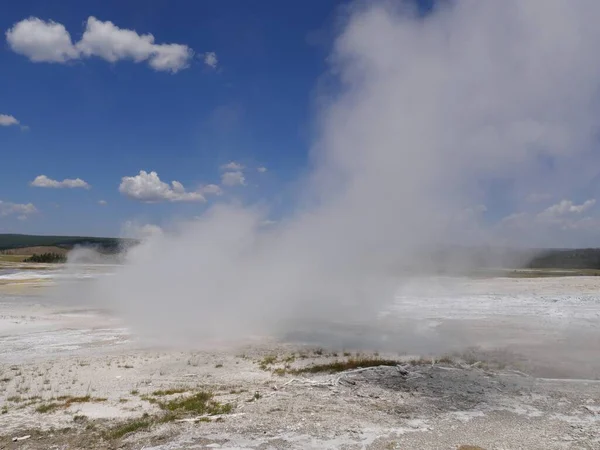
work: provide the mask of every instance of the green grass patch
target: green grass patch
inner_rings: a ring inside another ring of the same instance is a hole
[[[231,412],[232,408],[232,404],[222,404],[214,400],[212,393],[203,391],[188,397],[174,399],[167,402],[162,402],[158,405],[164,410],[180,414],[184,413],[188,414],[205,415],[211,415],[226,414]]]
[[[54,403],[49,403],[41,405],[40,406],[36,408],[36,412],[41,413],[47,413],[52,412],[64,405],[61,405],[63,404],[52,402]]]
[[[119,439],[125,436],[125,435],[143,430],[148,430],[155,423],[151,419],[146,417],[128,422],[114,427],[109,430],[106,434],[109,439]]]
[[[158,402],[158,400],[157,399],[147,395],[144,395],[140,396],[140,399],[148,402],[152,404],[157,404]]]
[[[289,369],[289,373],[293,374],[318,373],[333,373],[362,368],[381,366],[396,366],[402,363],[400,361],[375,358],[351,358],[345,361],[334,361],[329,363],[314,365],[296,369]]]
[[[108,429],[104,435],[107,439],[112,440],[120,439],[129,434],[149,429],[154,425],[172,422],[179,419],[191,416],[206,416],[197,418],[197,422],[209,422],[212,420],[208,416],[227,414],[231,412],[234,407],[230,404],[222,404],[214,400],[214,395],[210,392],[202,391],[189,396],[174,399],[167,401],[160,401],[153,397],[149,396],[141,396],[142,399],[158,405],[164,412],[159,415],[150,417],[146,412],[141,418],[128,421],[117,425]],[[174,389],[155,391],[152,395],[157,397],[175,394],[180,394],[185,392],[189,389],[179,388]]]
[[[190,389],[184,388],[170,388],[172,389],[154,391],[152,394],[154,396],[165,396],[184,393],[188,391]]]
[[[277,356],[275,355],[268,355],[263,358],[263,359],[259,361],[259,367],[263,370],[268,370],[269,366],[275,364],[277,361]]]

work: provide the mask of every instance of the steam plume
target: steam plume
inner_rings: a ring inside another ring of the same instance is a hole
[[[105,284],[101,284],[96,293],[126,315],[138,329],[160,337],[192,340],[278,330],[294,320],[365,318],[391,299],[398,268],[412,265],[423,248],[445,243],[512,242],[518,237],[485,223],[485,204],[491,200],[487,186],[496,179],[511,185],[507,201],[515,211],[526,204],[526,197],[549,183],[541,167],[552,160],[554,183],[575,188],[589,173],[587,168],[599,158],[592,151],[597,128],[600,63],[595,46],[600,42],[600,2],[593,0],[459,0],[440,4],[424,18],[400,2],[359,3],[349,9],[332,49],[329,74],[336,82],[336,93],[325,92],[317,118],[318,132],[312,151],[312,167],[291,214],[267,228],[268,211],[251,206],[219,204],[174,233],[158,234],[128,254],[129,263]]]

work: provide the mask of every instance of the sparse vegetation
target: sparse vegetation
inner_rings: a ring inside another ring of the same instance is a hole
[[[308,366],[306,367],[294,369],[289,369],[289,373],[293,374],[314,373],[324,373],[322,372],[331,373],[342,372],[348,370],[379,366],[395,366],[402,363],[396,360],[391,360],[375,358],[351,358],[345,361],[334,361],[330,363],[321,364]]]
[[[148,396],[141,396],[142,399],[158,405],[165,413],[155,417],[151,417],[146,413],[140,418],[120,424],[111,428],[105,433],[105,437],[112,440],[119,439],[128,434],[149,429],[156,424],[166,423],[190,416],[205,416],[197,418],[196,422],[210,422],[210,418],[205,417],[230,413],[234,407],[230,404],[222,404],[216,401],[212,393],[204,391],[200,391],[190,396],[178,398],[164,402]],[[152,395],[159,396],[170,395],[184,393],[188,389],[180,388],[166,390],[156,391]]]
[[[154,391],[152,394],[154,396],[165,396],[184,393],[188,391],[190,389],[184,388],[170,388],[172,389]]]
[[[448,355],[444,355],[437,360],[438,363],[445,364],[452,364],[453,362],[452,358]]]
[[[413,359],[409,361],[409,364],[413,366],[415,366],[431,364],[433,361],[432,359],[420,358],[416,359]]]
[[[110,439],[119,439],[123,437],[128,434],[148,429],[152,426],[153,422],[146,414],[146,417],[119,425],[112,428],[106,433],[106,437]]]
[[[158,403],[158,400],[154,398],[147,395],[144,395],[140,396],[140,399],[148,402],[151,404],[155,404]]]
[[[231,412],[232,408],[232,404],[221,404],[213,399],[213,393],[202,391],[191,396],[174,399],[164,403],[159,403],[160,407],[165,410],[176,413],[192,413],[198,415],[209,415],[226,414]]]
[[[60,402],[53,402],[44,404],[36,408],[36,412],[41,413],[45,413],[52,412],[57,409],[62,408],[69,408],[72,404],[77,403],[98,402],[102,402],[108,400],[105,398],[95,398],[88,395],[79,397],[65,396],[61,396],[54,399]]]
[[[275,355],[266,355],[259,363],[259,367],[263,370],[268,370],[270,366],[276,363],[277,361],[277,356]]]
[[[48,403],[41,405],[40,406],[36,408],[36,412],[41,413],[47,413],[52,412],[62,406],[61,404],[57,403],[53,402],[55,403]]]

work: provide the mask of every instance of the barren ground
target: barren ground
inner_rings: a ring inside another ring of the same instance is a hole
[[[144,345],[118,320],[105,313],[80,306],[50,303],[43,293],[61,274],[42,266],[28,271],[6,266],[0,269],[0,448],[45,449],[89,448],[162,449],[214,448],[229,449],[454,449],[469,445],[487,449],[600,449],[600,305],[597,295],[600,279],[595,277],[471,280],[439,279],[404,285],[396,300],[375,324],[321,324],[313,330],[292,330],[284,337],[255,336],[242,343],[205,343],[184,351]],[[94,274],[97,268],[85,268],[82,273]],[[30,436],[15,443],[13,438]]]

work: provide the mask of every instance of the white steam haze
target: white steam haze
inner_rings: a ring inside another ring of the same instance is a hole
[[[510,179],[514,211],[531,204],[526,198],[536,191],[568,196],[570,192],[557,192],[557,186],[576,190],[599,165],[594,145],[598,132],[600,64],[596,45],[600,42],[600,3],[596,0],[459,0],[439,3],[433,12],[421,18],[403,2],[364,2],[343,10],[344,17],[328,61],[336,92],[320,92],[317,131],[311,154],[311,172],[303,180],[292,212],[269,226],[262,225],[270,218],[268,208],[233,204],[216,204],[196,220],[180,225],[175,233],[158,233],[128,253],[128,263],[106,282],[101,282],[93,293],[125,315],[137,330],[165,340],[215,338],[282,331],[294,320],[366,319],[391,300],[398,281],[395,268],[412,265],[423,248],[439,244],[476,243],[518,243],[521,234],[483,221],[486,201],[485,182]],[[551,178],[541,169],[550,158],[553,162]]]

